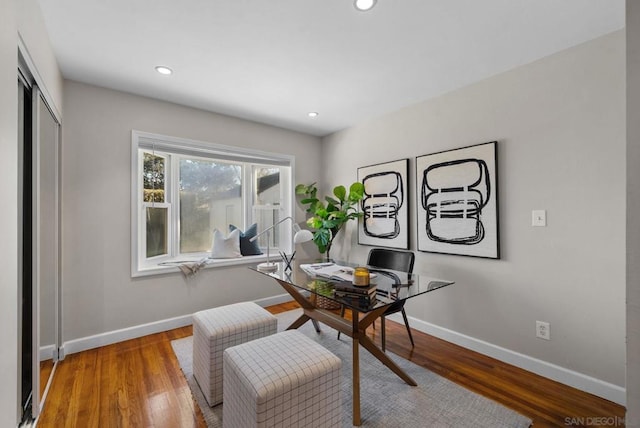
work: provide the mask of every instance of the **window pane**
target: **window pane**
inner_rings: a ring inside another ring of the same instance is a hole
[[[180,165],[180,253],[209,252],[211,248],[212,231],[215,227],[227,235],[229,224],[233,224],[239,228],[243,227],[242,189],[241,185],[242,169],[241,165],[216,162],[204,160],[182,159]]]
[[[168,220],[168,209],[166,208],[146,207],[146,257],[149,258],[161,255],[168,254],[167,226]]]
[[[279,210],[281,194],[280,193],[280,167],[253,166],[253,175],[255,182],[253,200],[253,220],[258,226],[258,231],[264,230],[280,221],[280,210]],[[267,237],[271,247],[278,247],[279,237],[279,231],[277,226],[271,233],[263,235],[258,240],[259,246],[263,248],[267,246]]]
[[[274,167],[254,167],[254,175],[256,182],[254,199],[254,205],[280,205],[280,168]]]
[[[258,232],[265,230],[277,223],[281,220],[279,208],[275,207],[258,206],[253,206],[253,221],[258,224],[257,228]],[[281,225],[276,226],[270,233],[264,234],[258,238],[258,245],[263,248],[266,248],[267,244],[267,235],[269,235],[269,245],[273,248],[279,246],[279,227],[291,227],[291,225],[286,222]]]
[[[143,167],[143,200],[146,202],[165,202],[165,158],[153,154],[148,152],[144,152]]]

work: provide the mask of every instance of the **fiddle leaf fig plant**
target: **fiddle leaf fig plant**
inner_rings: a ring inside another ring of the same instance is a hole
[[[307,185],[302,184],[296,185],[296,195],[302,195],[301,204],[307,205],[306,212],[312,215],[307,221],[307,225],[313,230],[313,240],[320,253],[325,253],[328,258],[334,238],[347,222],[361,217],[362,213],[358,211],[358,205],[364,196],[364,185],[359,182],[355,182],[349,187],[349,191],[342,185],[334,187],[332,196],[325,196],[324,201],[318,198],[317,194],[318,190],[315,183]]]

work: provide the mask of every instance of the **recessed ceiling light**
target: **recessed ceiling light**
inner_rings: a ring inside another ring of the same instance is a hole
[[[319,113],[317,112],[309,112],[308,115],[308,117],[313,118],[315,118],[319,116]]]
[[[173,73],[172,69],[169,68],[165,66],[156,66],[155,69],[158,73],[165,75],[170,75]]]
[[[360,11],[367,11],[371,9],[375,6],[376,2],[376,0],[355,0],[354,3],[355,8]]]

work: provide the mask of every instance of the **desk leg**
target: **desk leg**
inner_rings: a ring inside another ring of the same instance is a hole
[[[359,312],[352,308],[352,330],[353,334],[352,339],[352,376],[353,398],[352,417],[354,426],[361,426],[360,403],[360,386],[359,363],[359,344],[360,340],[359,321]]]
[[[388,357],[386,353],[382,352],[369,338],[363,335],[359,339],[359,343],[363,346],[375,357],[395,373],[408,384],[412,386],[417,386],[417,383],[406,373],[392,360]]]
[[[293,298],[303,309],[315,310],[315,307],[310,303],[308,299],[303,296],[297,289],[286,282],[280,280],[276,280]],[[307,321],[311,319],[315,329],[317,333],[321,333],[320,326],[318,321],[307,316],[303,314],[302,316],[295,321],[286,330],[296,329],[302,325]]]
[[[299,318],[294,321],[287,329],[287,330],[291,330],[299,328],[301,326],[306,323],[311,318],[304,314],[302,314]]]
[[[365,332],[366,328],[371,324],[379,317],[383,319],[382,315],[385,309],[384,306],[368,313],[364,318],[360,320],[357,329],[360,333],[358,342],[374,356],[395,373],[409,385],[416,386],[416,382],[406,373],[392,360],[369,339]]]

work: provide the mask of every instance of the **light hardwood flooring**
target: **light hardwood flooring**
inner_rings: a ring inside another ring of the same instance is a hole
[[[170,345],[170,341],[191,335],[191,327],[184,327],[67,356],[58,366],[38,426],[42,428],[55,427],[134,427],[175,428],[206,427],[201,413],[193,398]],[[610,402],[414,330],[415,348],[411,348],[404,325],[389,321],[387,325],[387,350],[410,360],[473,391],[496,401],[532,419],[534,428],[549,427],[583,426],[575,422],[590,422],[589,427],[608,427],[613,419],[620,422],[624,416],[624,407]],[[297,304],[292,302],[266,308],[274,314],[297,308]],[[368,329],[368,334],[379,344],[380,327],[378,322],[378,329]],[[600,420],[604,425],[592,424]]]

